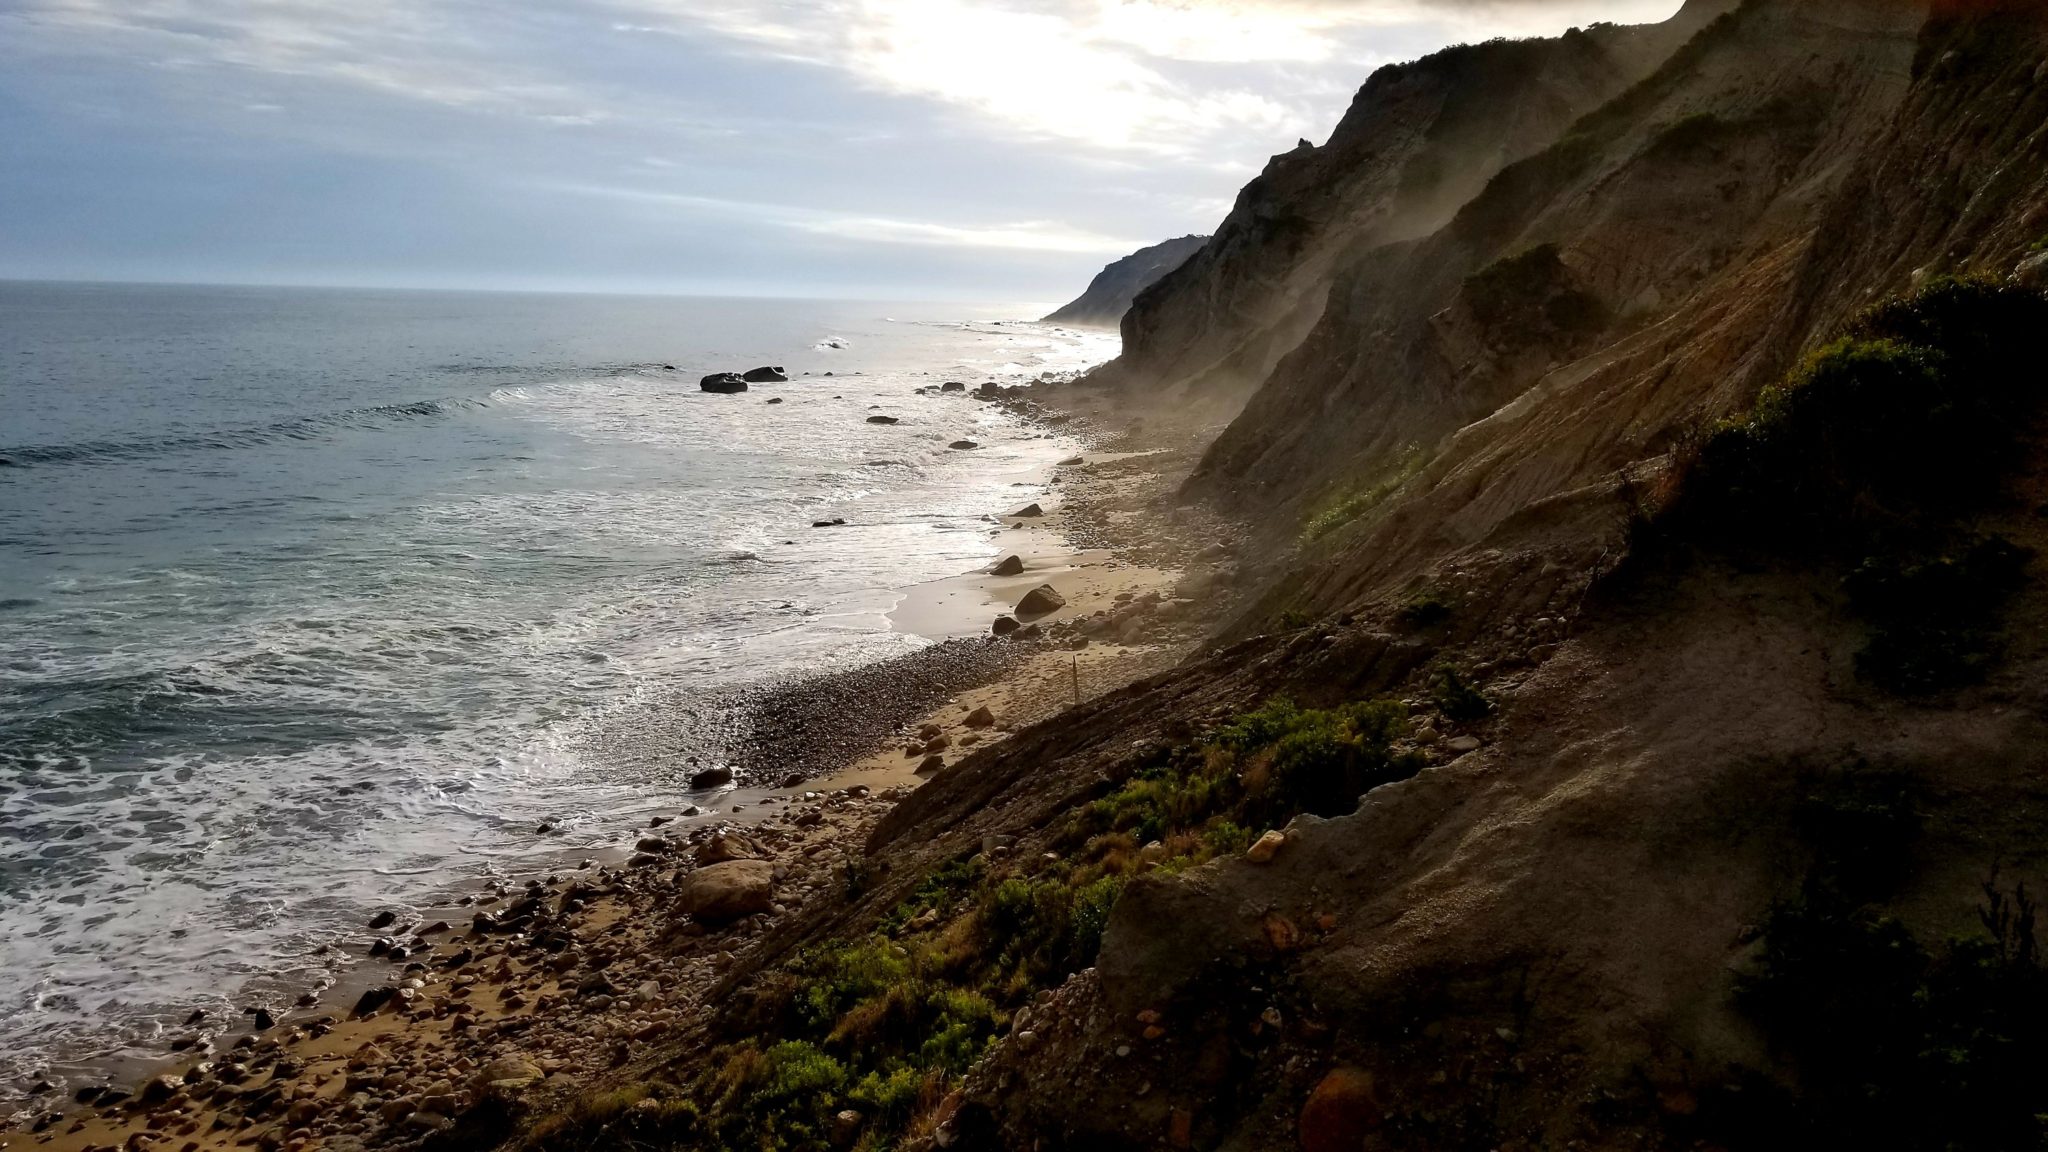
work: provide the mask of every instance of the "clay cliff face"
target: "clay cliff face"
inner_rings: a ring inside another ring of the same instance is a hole
[[[1174,388],[1229,408],[1244,399],[1317,322],[1329,287],[1364,251],[1436,230],[1501,168],[1552,143],[1566,127],[1641,78],[1733,0],[1695,0],[1665,24],[1642,27],[1596,26],[1556,40],[1502,41],[1456,47],[1416,62],[1381,68],[1367,81],[1324,146],[1302,145],[1272,158],[1265,170],[1242,190],[1232,210],[1202,251],[1137,298],[1123,320],[1124,352],[1098,376],[1148,392]]]
[[[1646,77],[1489,182],[1436,229],[1353,254],[1308,336],[1281,360],[1210,452],[1188,493],[1241,508],[1267,530],[1254,606],[1206,658],[1088,707],[927,786],[890,819],[877,843],[903,846],[940,830],[1021,832],[1019,856],[1058,846],[1076,805],[1177,779],[1167,751],[1265,699],[1320,704],[1401,696],[1430,767],[1367,792],[1354,813],[1294,819],[1278,852],[1132,880],[1113,910],[1097,963],[1030,1012],[1031,1044],[1006,1041],[972,1074],[956,1128],[1004,1146],[1323,1148],[1792,1146],[1852,1130],[1885,1146],[2012,1147],[2013,1132],[1973,1118],[1917,1055],[1874,1073],[1878,1006],[1940,1000],[1940,975],[1919,994],[1875,992],[1864,940],[1956,973],[1956,939],[1993,937],[2034,988],[2033,921],[2000,920],[2016,879],[2041,884],[2040,823],[2048,586],[2022,577],[1984,680],[1934,697],[1902,698],[1873,684],[1866,658],[1885,635],[1844,607],[1843,570],[1779,550],[1692,561],[1648,579],[1615,575],[1640,540],[1643,511],[1711,437],[1880,300],[1963,275],[2024,295],[2048,273],[2048,14],[2038,4],[1750,1],[1702,29]],[[2048,468],[2036,431],[2019,433],[2023,455],[1994,503],[1941,531],[2039,556]],[[1816,826],[1851,808],[1892,821],[1875,884],[1844,897],[1838,843]],[[1931,1095],[1897,1112],[1829,1079],[1845,1064]],[[2036,1051],[2048,1021],[2014,1008],[2015,1050]],[[1465,708],[1442,668],[1479,682],[1492,711]],[[1299,527],[1317,507],[1351,508],[1311,539]],[[1827,958],[1797,952],[1797,932],[1820,933]],[[1188,293],[1205,260],[1160,287]],[[1898,794],[1867,805],[1871,782]]]
[[[1043,318],[1044,322],[1101,327],[1116,327],[1136,296],[1178,267],[1201,249],[1208,237],[1190,235],[1151,245],[1108,265],[1090,283],[1082,295]]]
[[[902,1054],[898,1089],[792,1096],[795,1072],[704,1090],[816,1121],[889,1115],[909,1148],[1340,1149],[2038,1148],[2048,1103],[2048,982],[2032,898],[2048,881],[2048,397],[2038,352],[2048,301],[2048,9],[2035,0],[1749,0],[1659,29],[1595,31],[1538,46],[1489,45],[1376,75],[1333,143],[1275,163],[1201,253],[1136,302],[1119,365],[1051,394],[1171,412],[1241,370],[1256,388],[1178,496],[1237,512],[1252,543],[1206,549],[1183,594],[1243,589],[1234,621],[1189,660],[973,752],[909,795],[878,824],[841,898],[815,901],[733,969],[718,1026],[766,1067],[801,1069],[789,1005],[825,1047],[880,1036]],[[1464,148],[1435,150],[1438,124],[1457,124]]]

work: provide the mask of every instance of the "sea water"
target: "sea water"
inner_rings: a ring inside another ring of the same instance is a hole
[[[1025,308],[745,300],[0,283],[0,1080],[110,1053],[153,1051],[195,1005],[232,1015],[239,986],[305,965],[308,953],[385,904],[561,848],[533,835],[538,821],[613,836],[618,812],[679,800],[690,755],[716,756],[721,715],[691,706],[705,691],[886,657],[930,641],[893,632],[885,616],[904,587],[961,572],[992,557],[986,513],[1022,501],[1069,444],[963,395],[917,395],[943,381],[1020,383],[1108,358],[1116,338],[1024,323]],[[705,372],[783,365],[792,379],[728,397],[698,390]]]

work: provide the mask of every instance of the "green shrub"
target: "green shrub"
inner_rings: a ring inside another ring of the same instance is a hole
[[[1981,886],[1980,933],[1928,948],[1882,906],[1908,874],[1919,827],[1917,792],[1910,778],[1857,767],[1819,779],[1795,810],[1795,830],[1811,856],[1796,894],[1775,904],[1764,918],[1755,965],[1737,980],[1738,1003],[1761,1027],[1797,1075],[1789,1084],[1756,1074],[1739,1094],[1722,1097],[1702,1114],[1707,1141],[1733,1147],[1867,1147],[1981,1150],[2041,1147],[2048,1108],[2048,1083],[2037,1074],[2048,1062],[2048,972],[2039,964],[2034,905],[2023,884],[2008,892],[1994,874]]]
[[[1519,345],[1541,343],[1598,329],[1607,321],[1607,310],[1598,298],[1576,286],[1556,244],[1545,244],[1497,261],[1468,277],[1463,286],[1464,297],[1473,317],[1505,345]]]
[[[1238,848],[1253,838],[1253,829],[1276,827],[1302,811],[1332,817],[1355,810],[1359,796],[1374,786],[1413,775],[1421,763],[1412,756],[1395,756],[1391,747],[1405,720],[1405,708],[1392,702],[1354,703],[1331,709],[1303,709],[1284,698],[1276,698],[1212,731],[1199,745],[1137,776],[1116,792],[1089,806],[1079,829],[1083,836],[1126,831],[1140,844],[1189,836],[1187,866]]]
[[[1883,556],[1866,558],[1844,582],[1853,609],[1873,625],[1868,643],[1856,654],[1859,674],[1890,691],[1910,695],[1938,692],[1980,680],[2004,651],[1998,612],[2005,600],[2022,586],[2030,554],[1999,535],[1971,541],[1956,554],[1905,557]]]
[[[1908,298],[1879,305],[1858,318],[1844,336],[1814,353],[1783,384],[1766,389],[1747,418],[1724,424],[1706,439],[1675,507],[1691,530],[1722,541],[1793,550],[1863,550],[1912,542],[1993,496],[2020,451],[2019,435],[2042,402],[2041,373],[2033,358],[2048,306],[2036,292],[1980,280],[1943,280]]]
[[[1454,609],[1452,602],[1440,591],[1429,589],[1418,593],[1405,602],[1397,614],[1397,620],[1411,628],[1424,628],[1433,626],[1450,618]]]
[[[1994,281],[1947,279],[1864,312],[1840,338],[1815,352],[1782,384],[1765,390],[1747,417],[1725,423],[1703,438],[1674,495],[1631,540],[1634,547],[1681,539],[1739,553],[1758,553],[1840,567],[1851,610],[1871,624],[1868,642],[1857,658],[1859,673],[1882,689],[1920,695],[1967,684],[1983,677],[2000,656],[2002,602],[2021,584],[2028,555],[2000,537],[1978,535],[1969,519],[1999,499],[2045,399],[2035,348],[2048,317],[2048,297]]]
[[[1445,717],[1455,722],[1467,722],[1483,718],[1493,711],[1493,703],[1464,679],[1453,665],[1445,663],[1437,666],[1430,680],[1431,698]]]
[[[1428,463],[1430,456],[1411,444],[1402,453],[1391,472],[1371,482],[1340,490],[1317,506],[1304,522],[1301,537],[1304,543],[1312,543],[1365,516],[1380,506]]]

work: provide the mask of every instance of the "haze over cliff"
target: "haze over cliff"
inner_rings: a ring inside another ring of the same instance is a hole
[[[722,960],[714,1011],[660,1060],[620,1072],[623,1088],[554,1107],[528,1147],[1151,1148],[2038,1148],[2048,1107],[2048,994],[2032,900],[2048,878],[2048,600],[2035,559],[2048,545],[2040,333],[2048,311],[2048,9],[2001,0],[1693,0],[1666,23],[1461,47],[1373,73],[1328,141],[1276,155],[1201,249],[1137,296],[1122,318],[1123,356],[1077,383],[1032,387],[1031,402],[1094,418],[1172,480],[1135,518],[1203,536],[1172,605],[1216,614],[1214,634],[1184,661],[978,748],[903,798],[844,865],[844,882]],[[1130,606],[1098,618],[1071,646],[1136,628]]]
[[[1082,295],[1043,318],[1047,322],[1106,327],[1116,327],[1136,296],[1176,269],[1202,248],[1208,236],[1189,235],[1149,246],[1111,263],[1092,280]]]

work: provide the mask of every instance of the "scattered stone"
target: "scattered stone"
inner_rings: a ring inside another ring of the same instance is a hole
[[[1286,834],[1277,830],[1268,830],[1245,851],[1245,860],[1255,864],[1265,864],[1271,862],[1286,842]]]
[[[1047,614],[1065,606],[1066,602],[1063,596],[1049,584],[1043,584],[1026,593],[1016,606],[1016,614],[1019,616]]]
[[[874,415],[866,418],[866,422],[871,424],[886,425],[893,425],[899,423],[899,418],[885,415]]]
[[[917,776],[928,776],[934,774],[944,768],[946,759],[941,755],[934,754],[926,756],[914,771]]]
[[[964,392],[966,388],[965,382],[949,381],[941,384],[940,392]]]
[[[678,905],[681,911],[702,922],[721,923],[768,911],[773,903],[773,865],[764,860],[733,860],[699,868],[686,879],[679,894]]]
[[[974,709],[964,720],[966,726],[977,729],[991,727],[995,724],[995,719],[990,709],[985,706],[981,706]]]
[[[1013,576],[1022,574],[1026,567],[1018,555],[1013,554],[1003,558],[991,570],[991,575],[1002,576]]]
[[[980,446],[976,441],[965,439],[950,442],[949,448],[956,450],[970,450],[979,448]]]
[[[777,366],[761,366],[748,371],[741,378],[746,382],[785,382],[789,379],[784,368]]]
[[[840,526],[845,526],[848,522],[843,518],[834,518],[829,520],[817,520],[812,523],[812,528],[826,528]]]
[[[746,381],[738,374],[726,372],[707,375],[700,380],[700,389],[705,392],[724,394],[744,393],[749,389]]]
[[[1468,736],[1461,736],[1447,741],[1445,746],[1448,750],[1457,755],[1462,755],[1479,749],[1483,743],[1476,737]]]
[[[1044,516],[1043,509],[1038,503],[1034,502],[1009,514],[1014,518],[1034,518]]]
[[[385,910],[375,915],[369,922],[367,926],[370,930],[379,930],[389,926],[396,921],[396,913],[390,910]]]
[[[1084,456],[1077,455],[1062,460],[1058,462],[1058,466],[1078,466],[1084,464]]]
[[[761,854],[761,849],[745,836],[731,830],[719,830],[699,846],[695,854],[696,863],[701,866],[723,863],[728,861],[757,859]]]
[[[1376,1096],[1371,1074],[1355,1067],[1344,1066],[1333,1070],[1322,1079],[1311,1093],[1300,1114],[1298,1131],[1301,1147],[1306,1152],[1354,1152],[1365,1145],[1384,1121],[1384,1114]]]
[[[500,1058],[487,1063],[474,1078],[477,1086],[501,1090],[521,1088],[545,1078],[542,1069],[523,1056],[514,1055]]]
[[[1004,636],[1018,631],[1021,626],[1015,618],[1007,615],[1001,615],[994,620],[991,627],[992,634],[998,636]]]

